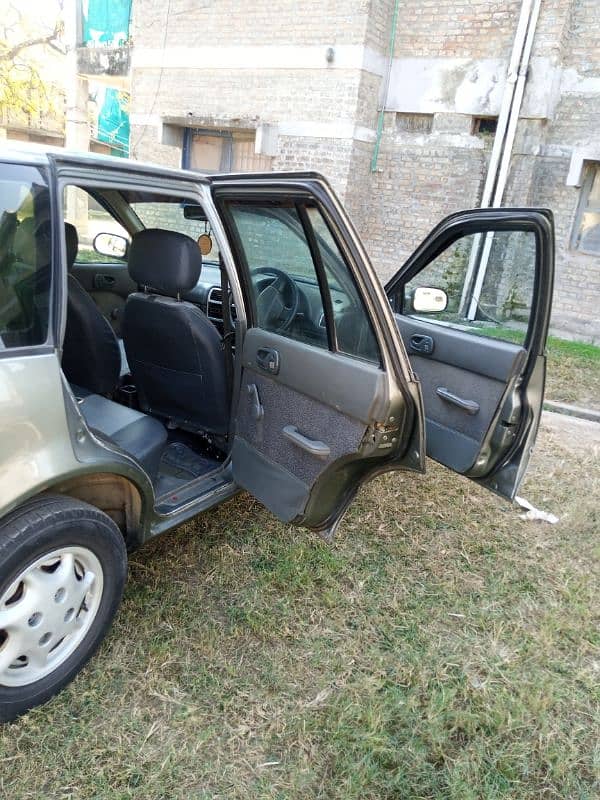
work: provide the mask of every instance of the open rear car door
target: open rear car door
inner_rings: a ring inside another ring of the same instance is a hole
[[[236,345],[242,349],[238,365],[239,395],[231,460],[235,482],[250,492],[283,521],[304,525],[329,536],[361,483],[378,472],[394,469],[422,470],[424,458],[422,403],[418,383],[414,378],[387,298],[351,225],[327,183],[319,175],[214,176],[211,180],[213,197],[230,244],[236,271],[239,275],[247,317],[247,330],[239,329]]]
[[[545,348],[552,298],[554,259],[554,232],[552,212],[544,209],[505,209],[471,210],[452,215],[435,228],[385,288],[414,370],[421,382],[425,412],[427,454],[447,467],[512,500],[526,469],[535,439],[543,402],[546,363]]]

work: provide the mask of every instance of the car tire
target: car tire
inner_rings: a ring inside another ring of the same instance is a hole
[[[43,495],[19,507],[0,523],[0,722],[11,721],[28,710],[47,701],[74,678],[98,648],[109,628],[120,604],[127,573],[127,555],[123,536],[114,522],[105,514],[89,504],[62,496]]]

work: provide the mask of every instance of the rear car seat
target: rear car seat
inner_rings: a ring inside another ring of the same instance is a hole
[[[78,398],[79,408],[88,425],[95,433],[115,444],[140,463],[153,482],[156,480],[161,458],[167,439],[166,427],[156,419],[143,413],[114,402],[96,394],[90,394],[76,387],[72,387],[74,395]]]

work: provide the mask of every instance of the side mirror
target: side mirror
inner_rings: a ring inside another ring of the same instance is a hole
[[[96,252],[101,255],[112,258],[125,258],[129,244],[127,239],[119,234],[111,233],[98,233],[93,240],[93,247]]]
[[[412,298],[412,307],[415,312],[430,313],[442,312],[447,308],[448,302],[447,294],[444,290],[430,287],[418,287],[413,291]]]

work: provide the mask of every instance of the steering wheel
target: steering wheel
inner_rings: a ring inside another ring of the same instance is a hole
[[[300,299],[298,287],[293,279],[283,271],[273,267],[262,267],[252,271],[252,277],[259,275],[265,275],[273,277],[273,281],[266,286],[259,292],[256,302],[258,322],[273,332],[280,332],[288,329],[296,316]]]

